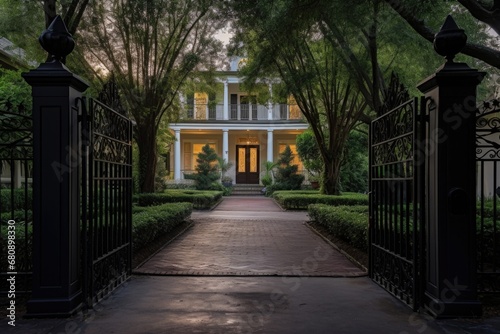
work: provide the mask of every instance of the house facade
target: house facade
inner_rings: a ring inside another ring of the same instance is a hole
[[[207,144],[214,148],[218,155],[234,165],[225,175],[233,179],[234,184],[259,184],[264,171],[263,164],[267,161],[275,161],[288,144],[295,154],[294,163],[299,165],[299,171],[303,170],[302,165],[297,155],[295,146],[296,136],[306,130],[308,126],[292,97],[281,103],[272,102],[273,84],[277,84],[271,80],[262,80],[258,85],[265,94],[246,91],[242,86],[243,79],[237,69],[242,59],[233,57],[229,71],[225,71],[217,73],[218,85],[210,94],[202,91],[196,91],[181,98],[182,109],[181,116],[178,122],[170,124],[170,130],[176,138],[171,156],[171,176],[176,184],[184,181],[184,175],[195,172],[196,158],[202,147]]]

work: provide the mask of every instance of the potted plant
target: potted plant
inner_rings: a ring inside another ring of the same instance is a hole
[[[227,161],[223,158],[221,157],[217,157],[218,165],[219,171],[220,169],[221,183],[226,187],[231,187],[233,179],[229,176],[225,176],[225,173],[233,166],[233,162]]]
[[[309,180],[309,181],[311,185],[312,189],[319,189],[320,185],[320,183],[319,176],[311,174],[310,173]]]
[[[221,179],[222,185],[225,187],[232,187],[232,183],[233,179],[231,177],[227,176],[223,176]]]

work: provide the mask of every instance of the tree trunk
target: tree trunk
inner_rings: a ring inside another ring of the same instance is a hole
[[[323,173],[321,190],[323,194],[330,195],[340,195],[340,175],[341,159],[334,156],[333,157],[329,157],[325,159],[324,169]]]
[[[156,130],[150,128],[152,127],[137,124],[136,130],[136,136],[139,153],[139,159],[138,163],[139,169],[139,191],[142,193],[151,193],[155,191],[155,181],[157,162]]]

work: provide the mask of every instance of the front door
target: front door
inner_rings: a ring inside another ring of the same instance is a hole
[[[236,182],[238,184],[259,184],[259,145],[237,145],[236,148],[237,155]]]

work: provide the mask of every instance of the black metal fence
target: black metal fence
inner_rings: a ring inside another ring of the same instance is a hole
[[[425,131],[425,122],[420,122],[425,108],[421,107],[423,100],[413,99],[373,121],[370,130],[370,244],[369,252],[370,258],[370,277],[376,282],[395,296],[416,310],[419,306],[422,292],[424,251],[423,242],[424,224],[422,190],[424,158],[425,154],[419,154],[418,150]]]
[[[484,102],[478,109],[476,116],[476,145],[477,177],[477,194],[478,202],[476,216],[478,277],[478,292],[500,292],[500,197],[500,101],[496,99]]]
[[[17,272],[16,279],[16,293],[28,293],[31,289],[32,265],[31,253],[32,245],[32,190],[31,183],[33,158],[31,109],[27,109],[22,105],[16,106],[6,102],[0,102],[0,238],[0,294],[8,291],[6,276],[11,272]],[[8,262],[9,258],[15,260],[15,262]]]
[[[84,112],[81,131],[83,140],[82,189],[82,221],[83,269],[84,295],[87,306],[92,305],[127,279],[131,273],[131,253],[132,249],[131,236],[132,223],[131,219],[132,177],[132,123],[129,119],[96,100],[90,99],[88,103],[88,113]]]

